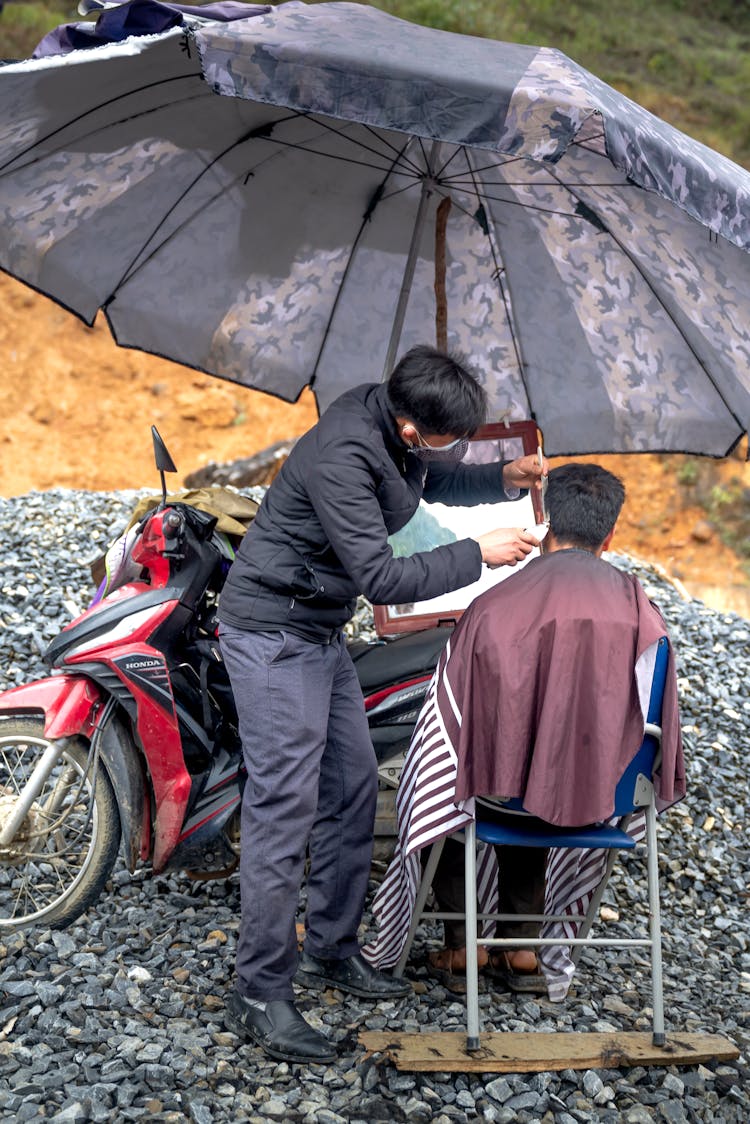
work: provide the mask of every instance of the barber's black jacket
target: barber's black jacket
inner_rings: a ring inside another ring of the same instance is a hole
[[[501,463],[482,465],[428,464],[409,452],[388,409],[385,384],[366,384],[344,394],[329,407],[315,426],[298,441],[270,487],[255,518],[243,540],[221,596],[219,616],[222,623],[249,630],[288,630],[324,643],[352,616],[360,592],[375,604],[394,604],[429,599],[478,580],[482,566],[479,544],[470,538],[406,557],[394,557],[387,539],[411,519],[421,498],[450,505],[471,505],[504,500]]]

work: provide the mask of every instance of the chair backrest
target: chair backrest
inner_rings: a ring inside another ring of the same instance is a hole
[[[659,749],[659,739],[653,734],[647,732],[637,752],[627,767],[619,781],[615,792],[614,815],[622,816],[632,812],[636,806],[635,801],[635,790],[638,776],[642,775],[650,779],[654,770],[656,755]],[[648,724],[660,726],[661,722],[662,705],[668,664],[668,642],[665,636],[658,641],[646,720]]]
[[[636,803],[636,785],[640,774],[650,779],[655,768],[656,756],[660,747],[659,738],[655,733],[646,732],[638,750],[626,768],[617,785],[615,792],[613,815],[620,817],[631,813],[640,805]],[[660,726],[664,691],[668,664],[668,642],[665,636],[658,641],[646,719],[647,725]],[[529,815],[523,807],[522,798],[516,797],[501,801],[497,798],[482,797],[481,801],[505,812]]]

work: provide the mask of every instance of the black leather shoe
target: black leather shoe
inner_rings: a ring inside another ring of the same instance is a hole
[[[302,951],[294,982],[300,985],[319,990],[330,986],[362,998],[383,999],[402,997],[411,993],[412,988],[409,982],[402,979],[397,979],[374,968],[359,953],[341,960],[317,958]]]
[[[292,1001],[279,1000],[267,1001],[264,1010],[257,1007],[235,990],[230,996],[225,1010],[224,1021],[227,1028],[236,1034],[248,1036],[272,1058],[293,1062],[308,1063],[326,1063],[334,1061],[337,1055],[328,1039],[308,1025]]]

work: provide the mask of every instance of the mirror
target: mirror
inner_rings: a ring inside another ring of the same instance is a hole
[[[156,467],[159,472],[176,472],[178,471],[156,427],[152,425],[151,430]]]
[[[542,521],[541,501],[537,492],[518,500],[464,507],[422,502],[410,522],[389,540],[395,555],[408,555],[467,537],[473,537],[498,527],[519,526],[530,529]],[[397,605],[374,606],[375,627],[379,636],[392,636],[400,633],[456,623],[463,611],[475,597],[516,571],[521,564],[493,569],[483,566],[480,578],[470,585],[429,600]],[[471,440],[463,464],[479,464],[512,460],[524,455],[536,453],[541,437],[534,421],[486,425]],[[536,549],[528,556],[527,561],[539,554]]]
[[[177,472],[177,469],[168,451],[164,442],[155,426],[152,424],[151,428],[153,447],[156,466],[160,474],[162,493],[160,508],[166,507],[167,493],[165,475],[166,472]]]

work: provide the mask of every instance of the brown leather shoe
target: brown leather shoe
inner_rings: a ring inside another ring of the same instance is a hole
[[[466,994],[466,947],[456,949],[445,948],[428,953],[427,969],[429,974],[438,980],[449,990],[458,994]],[[488,955],[487,950],[480,946],[477,955],[479,971],[483,969],[488,962]]]
[[[520,949],[512,950],[500,949],[491,951],[485,974],[492,980],[503,983],[511,991],[524,993],[547,994],[546,980],[540,971],[537,957],[533,949]]]

